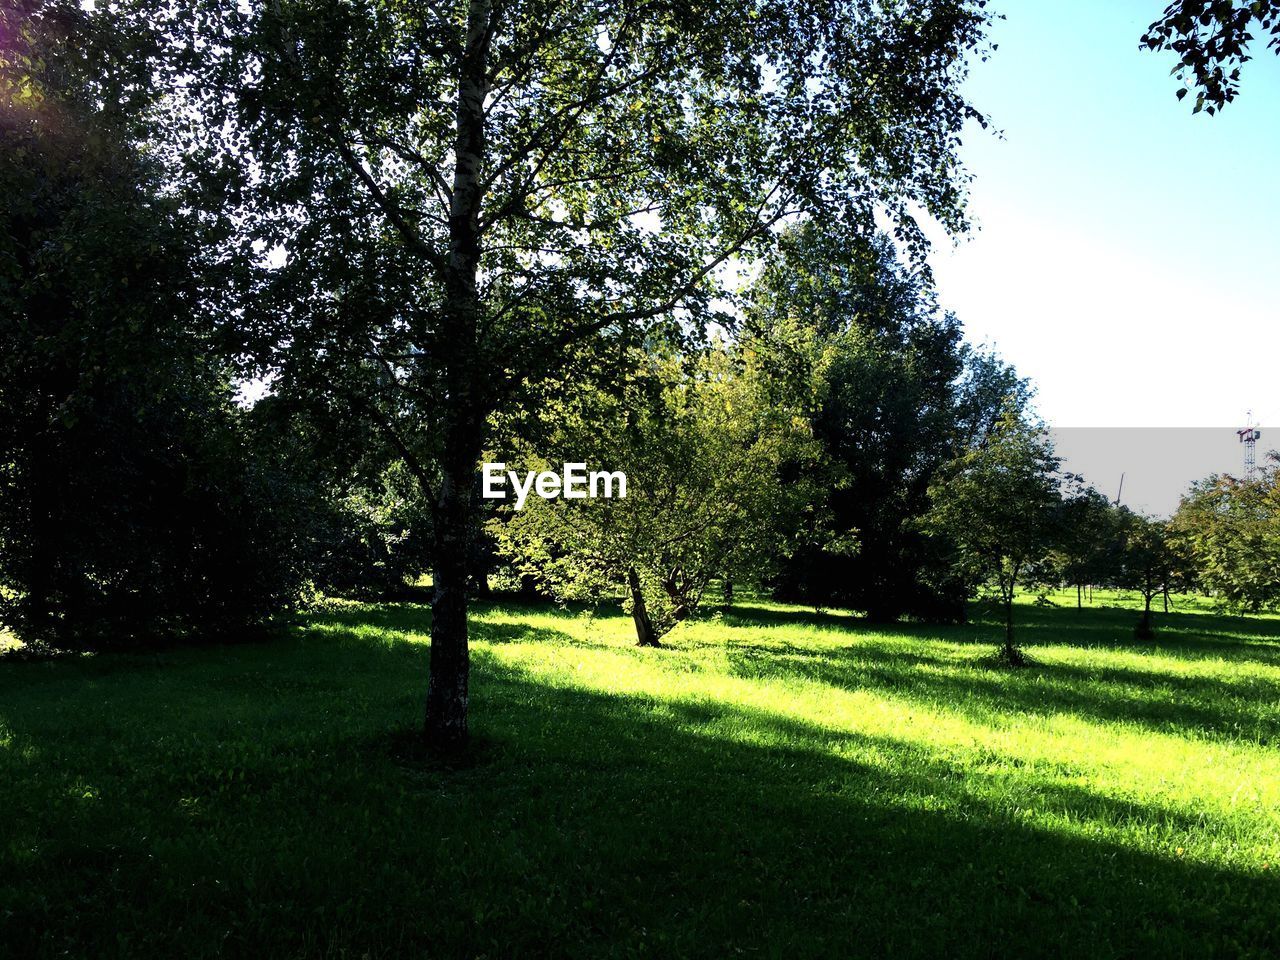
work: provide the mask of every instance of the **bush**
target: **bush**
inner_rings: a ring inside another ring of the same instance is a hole
[[[186,405],[176,404],[171,396],[138,409],[136,391],[128,385],[121,384],[81,406],[76,416],[16,451],[0,487],[0,522],[5,550],[0,558],[0,579],[5,585],[0,618],[27,642],[62,648],[93,648],[138,644],[218,632],[237,632],[258,624],[297,597],[302,571],[289,528],[290,484],[255,459],[238,434],[238,411],[204,397],[189,398]]]

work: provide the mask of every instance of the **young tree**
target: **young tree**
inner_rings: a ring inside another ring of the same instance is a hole
[[[958,566],[977,582],[995,580],[1004,612],[1005,630],[1001,656],[1010,665],[1021,665],[1025,659],[1014,643],[1013,602],[1020,579],[1030,564],[1042,558],[1051,544],[1060,502],[1057,474],[1059,464],[1044,428],[1029,422],[1011,401],[983,443],[946,465],[930,489],[931,506],[923,521],[924,530],[952,544]]]
[[[231,221],[258,250],[278,251],[256,306],[252,343],[271,365],[387,433],[417,477],[433,515],[435,593],[425,732],[438,748],[466,741],[468,700],[467,561],[475,518],[476,469],[492,413],[547,377],[562,377],[594,350],[694,332],[715,310],[720,268],[767,243],[774,226],[798,210],[865,225],[881,210],[915,253],[923,246],[910,212],[916,204],[954,230],[964,229],[961,177],[955,154],[963,122],[978,117],[957,92],[968,55],[979,47],[988,17],[985,0],[912,0],[891,4],[739,0],[496,0],[411,4],[374,0],[270,0],[236,7],[219,0],[121,0],[109,15],[165,37],[170,54],[161,67],[175,94],[174,126],[189,117],[183,148],[192,173],[211,183],[204,212]]]
[[[1106,496],[1091,488],[1085,488],[1063,498],[1059,535],[1051,556],[1052,567],[1061,581],[1077,589],[1077,608],[1082,607],[1084,589],[1087,585],[1108,582],[1117,572],[1122,542],[1121,514]]]
[[[814,528],[811,504],[814,492],[800,477],[802,461],[816,453],[805,426],[794,410],[768,403],[751,356],[713,346],[686,370],[679,358],[649,356],[650,370],[634,377],[619,397],[589,389],[561,409],[556,431],[543,450],[626,474],[626,497],[619,499],[528,499],[522,507],[490,525],[501,546],[523,572],[538,575],[559,598],[596,600],[622,589],[642,646],[659,646],[661,636],[696,610],[713,577],[759,582],[780,559],[801,527]],[[527,468],[556,468],[530,453],[514,458]]]
[[[1144,599],[1143,613],[1134,631],[1136,639],[1147,640],[1155,637],[1151,622],[1151,605],[1154,598],[1168,592],[1171,588],[1176,568],[1176,559],[1171,545],[1168,526],[1164,522],[1124,509],[1121,514],[1120,522],[1123,539],[1118,584],[1137,590]]]

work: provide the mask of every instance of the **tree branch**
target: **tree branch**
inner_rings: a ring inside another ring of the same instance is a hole
[[[397,205],[393,203],[341,136],[334,136],[335,146],[341,159],[363,184],[379,208],[413,250],[439,272],[443,272],[445,264],[444,258],[425,241],[420,234],[403,216]]]

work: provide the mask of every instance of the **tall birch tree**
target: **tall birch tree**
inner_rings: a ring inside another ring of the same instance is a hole
[[[172,92],[167,121],[207,215],[228,223],[228,249],[260,253],[260,289],[244,310],[245,346],[279,384],[326,396],[336,416],[363,418],[397,447],[431,505],[435,558],[426,735],[439,748],[466,743],[469,675],[465,557],[475,527],[477,468],[493,412],[572,370],[576,357],[658,338],[686,338],[727,305],[724,274],[772,241],[775,226],[799,212],[873,229],[874,218],[893,223],[903,248],[921,254],[925,243],[913,217],[922,212],[962,232],[965,177],[955,157],[965,122],[982,119],[958,93],[968,60],[984,51],[986,0],[714,0],[242,0],[121,0],[109,13],[167,51],[153,72]]]

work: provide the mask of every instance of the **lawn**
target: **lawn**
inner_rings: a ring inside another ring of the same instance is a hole
[[[680,628],[666,650],[635,649],[628,618],[510,605],[481,605],[474,614],[473,757],[449,767],[414,756],[412,736],[425,688],[427,609],[413,604],[331,606],[269,641],[134,655],[0,661],[0,954],[9,957],[863,957],[1276,957],[1280,937],[1280,619],[1220,617],[1193,603],[1157,620],[1157,642],[1133,642],[1134,611],[1096,605],[1077,612],[1073,595],[1017,611],[1034,668],[1010,673],[984,661],[999,628],[989,615],[966,627],[872,627],[848,615],[754,602]]]

